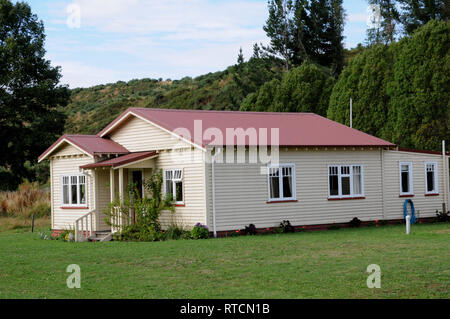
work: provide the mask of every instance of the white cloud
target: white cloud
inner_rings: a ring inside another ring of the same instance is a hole
[[[169,34],[172,39],[196,39],[200,33],[202,39],[226,39],[230,40],[251,35],[244,31],[255,26],[262,28],[267,12],[267,5],[265,1],[247,2],[236,0],[215,3],[205,0],[131,0],[127,1],[121,0],[76,0],[72,2],[81,8],[81,27],[95,28],[102,32],[137,34],[159,34],[164,33]]]
[[[62,68],[63,82],[69,83],[71,87],[86,86],[103,83],[144,77],[177,79],[186,76],[195,76],[209,72],[215,72],[235,63],[239,48],[243,48],[245,57],[251,56],[252,44],[256,42],[268,43],[262,27],[267,15],[267,3],[263,1],[232,0],[219,2],[207,0],[75,0],[71,3],[79,5],[81,10],[81,29],[71,30],[65,25],[66,13],[65,7],[61,5],[51,8],[51,21],[54,27],[58,26],[60,32],[55,32],[53,37],[47,39],[47,49]]]
[[[113,82],[117,81],[121,79],[121,75],[116,71],[109,69],[102,68],[94,66],[87,65],[76,61],[58,61],[54,60],[56,61],[52,61],[52,65],[57,66],[61,66],[63,76],[61,80],[61,84],[70,84],[70,88],[83,87],[87,87],[99,84]]]

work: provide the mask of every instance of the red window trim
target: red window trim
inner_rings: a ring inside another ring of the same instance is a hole
[[[89,209],[89,207],[85,206],[62,206],[59,208],[64,209]]]
[[[185,207],[185,206],[184,202],[183,204],[175,204],[175,207]]]
[[[441,194],[437,193],[428,193],[430,194],[425,194],[425,196],[438,196]]]
[[[328,198],[329,201],[338,200],[354,200],[365,199],[365,196],[360,196],[358,197],[350,197],[334,198]]]
[[[280,203],[297,202],[299,201],[297,200],[279,200],[281,201],[271,200],[273,201],[268,201],[266,202],[267,204]]]
[[[409,195],[399,195],[400,198],[414,197],[416,195],[412,194],[407,194]]]

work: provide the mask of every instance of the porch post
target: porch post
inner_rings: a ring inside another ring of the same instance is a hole
[[[119,171],[119,192],[120,200],[123,201],[123,189],[124,191],[123,184],[123,168],[120,168]]]
[[[114,170],[112,167],[110,170],[110,202],[112,202],[114,201],[115,193],[115,185]]]

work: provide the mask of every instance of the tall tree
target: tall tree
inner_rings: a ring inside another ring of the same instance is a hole
[[[63,115],[55,109],[58,105],[63,106],[69,102],[69,92],[67,87],[58,85],[61,76],[59,67],[51,67],[50,61],[46,60],[44,46],[45,37],[43,23],[31,12],[31,8],[25,2],[18,2],[14,4],[8,0],[0,0],[0,141],[0,152],[1,180],[10,180],[9,185],[3,183],[0,187],[14,188],[24,177],[28,177],[29,173],[24,165],[26,161],[35,162],[37,157],[63,130],[65,120]]]
[[[333,75],[338,75],[341,71],[343,67],[344,61],[343,34],[344,20],[344,12],[342,4],[342,0],[311,0],[305,6],[303,13],[303,28],[304,45],[307,56],[313,61],[323,66],[329,67],[332,71]]]
[[[420,26],[425,24],[429,21],[433,19],[448,21],[450,14],[450,1],[446,0],[398,0],[401,4],[403,12],[401,18],[406,33],[410,34],[416,29]]]
[[[301,65],[305,60],[309,59],[319,64],[330,68],[335,75],[339,74],[343,66],[344,53],[343,42],[344,11],[342,5],[342,0],[269,0],[269,17],[264,28],[268,37],[271,39],[270,46],[265,50],[283,57],[286,64],[286,69]]]
[[[264,47],[265,50],[275,55],[278,55],[282,57],[285,63],[285,69],[289,70],[295,51],[292,34],[293,25],[294,7],[293,0],[269,0],[268,3],[269,16],[263,28],[270,40],[270,47]]]

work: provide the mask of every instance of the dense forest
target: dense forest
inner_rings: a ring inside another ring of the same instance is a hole
[[[179,80],[161,79],[138,79],[69,90],[60,84],[61,68],[52,68],[45,56],[44,44],[45,36],[43,24],[25,3],[12,4],[10,0],[0,0],[0,105],[3,111],[0,118],[0,136],[9,143],[3,143],[0,155],[0,189],[14,189],[23,178],[45,182],[47,174],[46,164],[36,165],[36,157],[62,133],[95,134],[128,107],[144,107],[219,110],[297,112],[313,112],[345,124],[349,125],[349,99],[353,99],[353,127],[393,142],[400,146],[421,149],[438,150],[442,139],[450,141],[449,125],[450,113],[450,62],[449,47],[450,43],[449,2],[442,0],[367,0],[375,14],[372,25],[367,29],[365,42],[350,50],[343,49],[345,14],[341,0],[268,0],[268,18],[263,28],[270,41],[267,45],[254,43],[252,56],[245,61],[241,49],[237,53],[237,63],[224,70],[192,78],[186,77]]]

